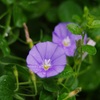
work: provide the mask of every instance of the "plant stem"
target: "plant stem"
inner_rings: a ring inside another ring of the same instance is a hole
[[[25,96],[36,96],[33,94],[28,94],[18,93],[18,95]]]
[[[18,74],[18,72],[16,66],[14,66],[14,73],[16,80],[16,89],[14,90],[15,92],[18,91],[19,87]]]
[[[7,12],[8,14],[7,20],[6,23],[5,30],[3,36],[4,37],[6,37],[8,33],[9,33],[11,29],[10,25],[11,17],[11,8],[9,8]]]
[[[26,85],[30,83],[30,81],[26,81],[28,82],[20,82],[19,85]]]
[[[64,84],[60,83],[61,87],[62,85],[69,93],[69,90]]]
[[[16,94],[13,96],[18,100],[26,100],[24,99],[20,96]]]
[[[15,56],[11,55],[9,55],[9,58],[11,58],[22,61],[25,63],[26,62],[25,59]]]
[[[30,71],[32,83],[34,84],[34,87],[35,91],[34,96],[37,95],[37,89],[36,82],[36,78],[35,74],[31,71]]]
[[[0,16],[0,21],[8,12],[9,11],[6,12],[1,15]]]

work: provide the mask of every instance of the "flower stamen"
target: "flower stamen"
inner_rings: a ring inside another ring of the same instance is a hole
[[[62,44],[66,47],[70,46],[71,42],[69,37],[67,35],[67,37],[63,39]]]
[[[46,59],[45,58],[43,65],[44,70],[48,70],[51,66],[51,62],[49,58],[48,60]]]

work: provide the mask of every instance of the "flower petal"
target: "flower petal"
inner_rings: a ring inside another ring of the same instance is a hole
[[[57,46],[57,48],[53,55],[51,59],[52,59],[52,61],[60,56],[64,55],[65,53],[63,49],[59,46]]]
[[[58,72],[52,68],[53,69],[48,70],[47,73],[46,77],[49,77],[54,76],[58,74]]]
[[[55,33],[54,31],[53,33],[53,37],[52,41],[55,43],[58,43],[59,45],[63,44],[60,42],[64,39],[63,38],[59,38]]]
[[[74,56],[74,55],[76,48],[76,42],[74,41],[72,41],[71,46],[67,47],[64,47],[65,52],[67,56]]]
[[[76,48],[76,41],[80,40],[81,38],[82,40],[82,36],[80,35],[75,35],[70,32],[67,28],[67,24],[69,23],[62,23],[58,24],[55,28],[53,34],[52,32],[53,36],[53,42],[58,44],[65,52],[66,55],[69,56],[74,56],[74,55]],[[70,44],[71,45],[67,46],[63,44],[64,38],[65,40],[67,36],[70,40]]]
[[[53,70],[54,69],[59,73],[63,71],[65,67],[66,66],[53,66]]]
[[[81,35],[76,35],[72,34],[71,37],[75,40],[77,41],[83,38],[82,37]]]
[[[40,55],[44,61],[46,52],[47,47],[47,43],[43,42],[45,43],[38,43],[36,46],[37,51],[41,54]]]
[[[51,57],[51,55],[52,57],[54,53],[55,53],[58,46],[58,45],[51,42],[47,42],[47,46],[46,51],[45,59],[50,59]]]
[[[56,75],[64,69],[66,62],[66,56],[62,48],[57,45],[57,44],[50,42],[46,42],[42,43],[39,43],[31,49],[28,56],[27,57],[26,62],[27,60],[27,65],[29,68],[31,70],[35,73],[40,77],[43,78],[50,77]],[[49,64],[50,67],[46,70],[45,71],[44,65],[44,63],[47,68]],[[54,65],[62,66],[62,68],[56,68],[58,67]]]
[[[46,71],[42,71],[44,70],[37,72],[37,75],[42,78],[45,78],[47,75]]]
[[[59,65],[57,66],[63,65],[63,67],[66,63],[66,56],[64,55],[62,55],[58,57],[54,59],[53,59],[51,63],[52,63],[52,66]]]
[[[63,37],[63,38],[67,36],[68,31],[67,28],[67,24],[65,23],[60,23],[55,27],[54,32],[55,32],[57,36],[62,37]]]
[[[31,71],[34,71],[32,72],[36,73],[40,71],[42,70],[37,66],[33,65],[27,65]]]
[[[31,55],[40,63],[41,63],[43,59],[42,58],[40,54],[36,48],[36,46],[35,46],[30,50],[29,55]]]
[[[37,60],[32,57],[33,56],[29,54],[26,59],[27,64],[30,65],[37,65],[38,67],[39,62],[38,64]]]

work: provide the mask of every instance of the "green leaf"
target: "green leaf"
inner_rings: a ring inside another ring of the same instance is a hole
[[[4,66],[5,67],[5,71],[9,71],[8,70],[12,71],[12,67],[15,66],[16,66],[18,71],[19,71],[19,75],[20,73],[22,78],[23,76],[25,80],[26,79],[29,77],[29,71],[27,66],[26,68],[26,64],[25,61],[21,58],[13,56],[8,56],[4,57],[0,57],[0,66]]]
[[[74,76],[74,80],[73,78],[74,81],[71,86],[72,91],[73,90],[77,88],[78,86],[78,78],[77,80]]]
[[[19,73],[20,79],[25,80],[23,81],[28,81],[30,76],[30,74],[28,68],[29,67],[18,65],[16,65],[17,69]]]
[[[57,100],[64,100],[68,95],[68,93],[63,93],[59,95],[58,96]]]
[[[91,38],[96,41],[96,46],[100,48],[100,28],[97,28],[89,30],[90,32],[89,33],[91,34]]]
[[[7,38],[8,44],[12,44],[13,43],[18,39],[19,35],[19,30],[16,29],[12,32],[14,33],[9,33],[9,36]]]
[[[49,9],[46,14],[46,18],[51,22],[57,22],[58,18],[57,13],[57,8],[55,7],[53,7]]]
[[[82,30],[77,24],[71,23],[67,25],[68,30],[74,34],[81,34],[82,32]]]
[[[95,55],[96,53],[97,52],[95,47],[90,45],[83,45],[82,47],[82,51],[86,52],[90,55]]]
[[[3,65],[7,65],[11,64],[15,65],[16,63],[16,65],[20,63],[22,64],[20,65],[25,65],[25,60],[24,60],[21,58],[13,56],[7,56],[5,57],[0,57],[0,64]]]
[[[10,49],[9,49],[7,41],[6,42],[5,38],[3,38],[0,34],[0,48],[2,51],[5,57],[6,56],[10,54]]]
[[[91,24],[92,25],[87,26],[90,28],[100,28],[100,20],[93,20]]]
[[[60,93],[57,99],[58,100],[76,100],[76,98],[74,97],[67,98],[68,94],[69,93],[62,93],[61,95]]]
[[[72,76],[68,77],[66,83],[65,81],[65,86],[70,90],[76,89],[78,85],[78,81],[73,74]]]
[[[24,9],[30,12],[31,11],[35,9],[33,9],[35,5],[36,4],[41,1],[37,0],[21,0],[19,3],[20,6]]]
[[[28,68],[25,66],[18,65],[14,64],[16,65],[9,64],[9,65],[4,66],[4,70],[7,74],[9,70],[10,73],[12,71],[14,66],[16,66],[17,69],[20,77],[21,80],[21,78],[26,81],[28,80],[30,75],[29,72]]]
[[[27,19],[26,18],[26,17],[23,13],[22,8],[21,10],[20,6],[16,5],[14,5],[13,10],[13,19],[14,25],[18,27],[22,27],[23,25],[23,23],[25,23]]]
[[[75,15],[80,15],[78,16],[82,15],[82,11],[80,6],[74,2],[72,1],[66,1],[62,3],[59,7],[58,12],[59,18],[62,22],[69,21],[67,22],[72,21],[72,16]]]
[[[50,92],[46,91],[41,91],[40,94],[39,100],[54,100],[53,96],[51,96],[52,94]]]
[[[89,13],[89,10],[85,5],[84,10],[84,17],[88,17]]]
[[[64,70],[64,71],[59,74],[60,75],[54,76],[57,78],[64,78],[69,77],[74,74],[73,69],[68,65],[67,65]]]
[[[87,66],[82,64],[81,69],[80,71],[85,73],[80,74],[78,78],[79,82],[79,86],[81,86],[83,90],[87,91],[91,91],[97,89],[100,84],[100,80],[98,80],[100,76],[100,66],[97,65],[100,65],[100,63],[96,61],[100,61],[96,58],[96,60],[94,57],[93,61],[95,60],[94,64],[93,62],[92,64],[93,65]]]
[[[47,0],[41,0],[41,1],[34,5],[32,10],[31,8],[30,10],[32,14],[31,13],[31,18],[34,18],[39,17],[45,13],[46,11],[47,13],[47,11],[50,6],[50,2]]]
[[[14,86],[14,81],[11,76],[5,75],[4,75],[0,77],[0,100],[13,100],[14,89],[15,87],[14,88],[15,84]]]
[[[81,17],[77,15],[73,15],[72,19],[73,19],[74,22],[81,23],[82,22]]]
[[[15,1],[16,0],[1,0],[4,4],[9,5],[13,4]]]
[[[80,70],[80,74],[78,78],[79,82],[79,86],[82,87],[82,90],[89,91],[93,91],[97,89],[100,85],[100,79],[99,81],[100,75],[100,59],[99,61],[100,55],[100,48],[98,48],[98,51],[95,56],[91,56],[90,60],[85,60],[84,64],[82,61],[82,65]],[[92,59],[92,63],[91,61]]]
[[[53,79],[45,79],[43,82],[44,89],[51,92],[54,92],[58,91],[58,87],[56,83]]]

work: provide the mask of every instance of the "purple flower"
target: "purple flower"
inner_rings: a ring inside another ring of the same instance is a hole
[[[81,38],[82,40],[82,36],[80,35],[75,35],[70,32],[67,28],[67,24],[69,23],[59,23],[55,28],[52,34],[53,34],[53,42],[58,44],[59,46],[63,48],[67,56],[74,56],[74,55],[76,48],[76,41],[80,40]]]
[[[27,65],[29,68],[31,70],[39,76],[39,77],[44,78],[54,76],[58,74],[63,71],[66,64],[66,56],[62,48],[57,45],[57,44],[50,42],[42,42],[44,43],[39,43],[34,46],[30,51],[27,57],[26,62],[27,60]]]

